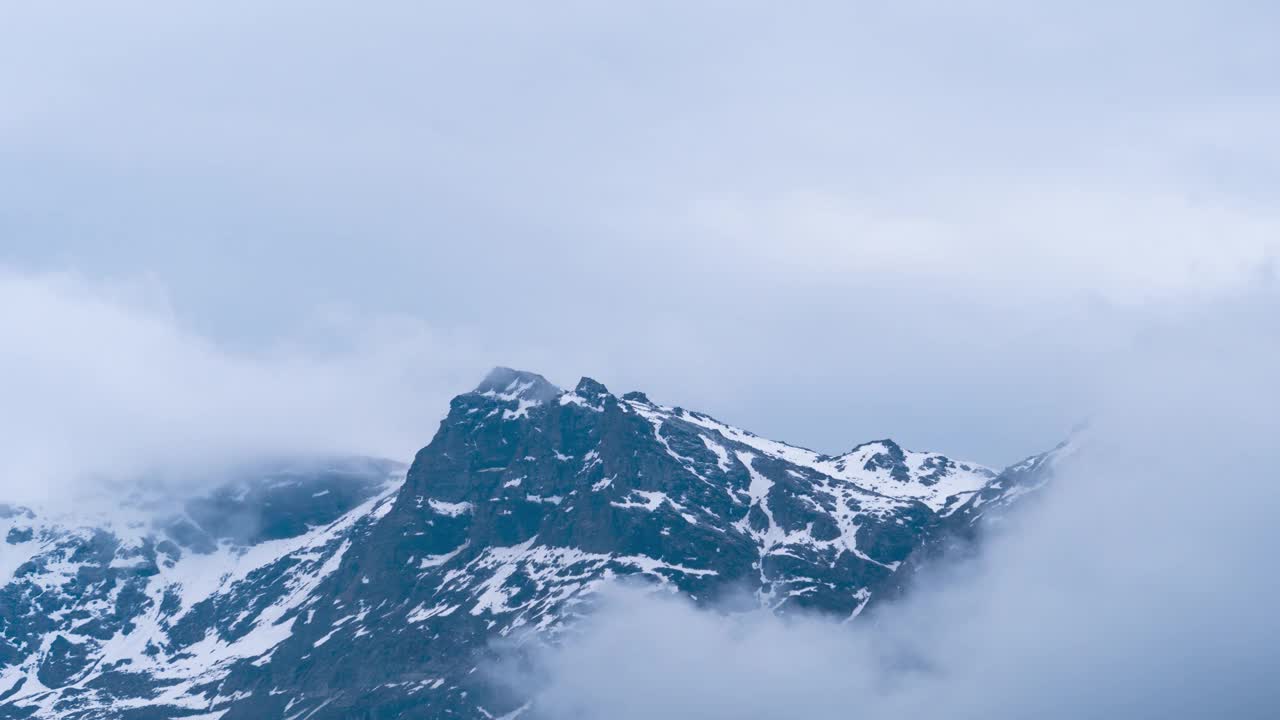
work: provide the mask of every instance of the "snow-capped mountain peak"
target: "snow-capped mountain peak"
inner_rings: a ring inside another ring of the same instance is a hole
[[[498,367],[472,391],[453,398],[447,418],[404,475],[376,462],[357,474],[309,473],[235,481],[182,503],[179,511],[120,522],[52,522],[33,510],[6,508],[0,514],[6,544],[0,576],[0,717],[114,718],[122,710],[147,718],[293,719],[332,720],[354,716],[484,718],[519,712],[525,699],[502,696],[473,673],[497,637],[553,639],[588,609],[609,579],[630,576],[707,603],[745,587],[774,612],[815,611],[856,619],[880,593],[897,589],[915,554],[944,526],[969,527],[985,501],[1007,506],[995,486],[1014,477],[1025,488],[1040,480],[1035,467],[996,475],[982,466],[877,440],[835,456],[764,438],[699,412],[657,404],[638,391],[616,396],[590,377],[565,392],[538,374]]]

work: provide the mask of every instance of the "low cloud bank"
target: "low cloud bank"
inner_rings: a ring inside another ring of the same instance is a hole
[[[1274,717],[1280,697],[1273,675],[1280,666],[1280,617],[1273,611],[1280,580],[1274,556],[1280,542],[1275,516],[1280,507],[1280,385],[1273,365],[1280,352],[1275,297],[1196,313],[1149,332],[1142,353],[1112,360],[1104,403],[1047,494],[999,528],[981,553],[923,578],[906,600],[882,609],[875,622],[849,625],[818,617],[779,618],[760,612],[733,615],[694,607],[681,599],[620,588],[560,646],[538,649],[527,675],[506,679],[537,696],[533,711],[539,718],[573,718],[807,718],[1133,718]]]
[[[179,480],[204,478],[217,467],[265,456],[364,453],[406,461],[431,437],[451,395],[471,383],[482,362],[467,346],[409,321],[361,318],[331,318],[327,328],[302,340],[280,341],[264,352],[245,352],[216,343],[186,325],[167,308],[163,296],[145,284],[93,284],[76,275],[17,273],[0,269],[0,337],[4,338],[0,366],[0,502],[36,502],[65,498],[99,487],[108,479],[157,474]]]

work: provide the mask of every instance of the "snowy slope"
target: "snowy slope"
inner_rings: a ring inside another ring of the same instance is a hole
[[[292,512],[317,522],[290,536],[246,542],[241,538],[195,534],[191,513],[202,514],[202,502],[176,503],[143,492],[116,502],[81,500],[78,510],[11,508],[0,514],[0,534],[6,538],[1,599],[5,612],[0,620],[7,662],[0,669],[0,708],[21,708],[37,717],[114,717],[130,709],[204,711],[234,699],[219,694],[218,686],[238,663],[261,664],[269,660],[271,650],[289,635],[298,616],[318,600],[311,591],[338,566],[351,541],[387,510],[404,474],[389,463],[347,462],[301,474],[278,473],[223,489],[221,500],[252,498],[268,505],[300,494],[314,498],[312,503],[295,503]],[[256,511],[246,515],[270,522],[273,516]],[[335,504],[325,498],[344,494]],[[258,533],[271,527],[259,521]]]
[[[765,439],[702,414],[656,404],[639,392],[616,396],[588,377],[566,392],[534,374],[499,368],[473,391],[454,398],[441,428],[402,477],[387,470],[352,493],[338,479],[274,481],[222,491],[215,499],[186,504],[177,517],[127,513],[78,523],[13,509],[0,521],[9,537],[0,571],[4,654],[0,656],[0,717],[163,718],[191,716],[227,719],[372,717],[484,718],[519,712],[526,699],[501,694],[479,672],[498,640],[516,644],[555,637],[590,608],[603,584],[624,576],[706,603],[745,590],[774,612],[819,611],[852,621],[880,593],[893,588],[904,564],[942,528],[966,521],[980,502],[993,502],[994,471],[880,439],[835,457]],[[338,493],[348,501],[318,513],[313,504]],[[256,508],[270,511],[250,523],[229,520]]]

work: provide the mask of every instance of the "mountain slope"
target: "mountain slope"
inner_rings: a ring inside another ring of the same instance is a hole
[[[183,634],[195,651],[153,663],[138,654],[113,656],[113,669],[39,679],[48,694],[9,690],[1,708],[37,707],[47,717],[58,702],[80,701],[89,674],[118,696],[125,677],[143,676],[137,699],[169,679],[159,665],[188,661],[184,674],[206,678],[176,684],[169,705],[224,718],[482,718],[520,711],[524,698],[501,696],[483,680],[493,641],[526,642],[530,637],[553,638],[590,607],[597,590],[613,578],[632,577],[707,603],[742,592],[777,613],[809,608],[853,620],[880,593],[894,593],[901,568],[947,527],[962,524],[1004,487],[993,471],[932,453],[909,452],[890,440],[871,441],[835,457],[768,440],[695,412],[655,404],[638,392],[617,396],[587,377],[566,393],[535,374],[498,368],[476,390],[456,397],[436,436],[417,456],[398,490],[377,493],[334,523],[342,527],[276,556],[258,584],[233,581],[234,607],[206,600],[214,641]],[[51,631],[30,631],[44,644],[15,651],[8,674],[25,673],[76,652],[50,638]],[[215,649],[238,638],[236,608],[250,607],[252,652]],[[111,636],[141,649],[157,629],[137,622]],[[100,712],[85,709],[82,717],[126,717]]]
[[[845,456],[831,457],[754,436],[701,414],[656,405],[638,393],[617,397],[589,378],[564,393],[534,374],[498,370],[475,391],[455,398],[437,436],[416,458],[396,503],[362,550],[349,554],[332,582],[339,606],[284,642],[250,700],[233,707],[227,718],[271,717],[283,711],[284,697],[263,694],[266,687],[297,687],[296,704],[323,717],[455,716],[478,717],[512,709],[519,699],[495,698],[473,672],[491,640],[528,630],[553,635],[587,606],[599,585],[611,577],[638,576],[706,601],[744,589],[778,611],[804,607],[853,616],[911,551],[921,531],[983,486],[995,473],[931,454],[907,453],[888,441],[861,446]],[[362,623],[338,624],[352,608],[372,608]]]
[[[1079,436],[1074,436],[1051,450],[1031,456],[1007,468],[921,534],[913,550],[887,583],[882,586],[868,606],[868,610],[873,610],[882,604],[900,598],[909,592],[917,576],[932,564],[943,562],[953,565],[980,552],[984,535],[1017,507],[1039,496],[1052,480],[1060,463],[1066,459],[1078,448]]]
[[[348,459],[317,466],[254,473],[205,495],[174,503],[169,494],[136,488],[126,497],[91,498],[61,509],[0,508],[0,533],[4,539],[0,586],[0,717],[114,718],[179,717],[231,701],[218,695],[220,683],[242,664],[262,664],[315,598],[312,591],[335,568],[350,545],[386,510],[404,475],[394,463]]]

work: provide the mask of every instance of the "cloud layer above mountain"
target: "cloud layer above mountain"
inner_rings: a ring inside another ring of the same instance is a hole
[[[357,317],[412,316],[438,336],[469,335],[495,363],[526,367],[570,385],[581,374],[709,411],[764,434],[834,452],[876,436],[998,465],[1052,441],[1089,410],[1092,365],[1134,332],[1134,316],[1233,293],[1275,278],[1277,137],[1275,11],[1254,2],[1140,2],[1104,9],[1078,3],[922,2],[899,3],[647,2],[643,8],[581,3],[381,3],[375,8],[330,2],[49,5],[10,7],[0,30],[0,236],[0,259],[24,271],[65,271],[130,283],[144,277],[161,285],[184,325],[212,342],[261,354],[332,308]],[[983,425],[1015,416],[994,433]]]
[[[1280,385],[1272,364],[1280,349],[1273,298],[1259,304],[1189,317],[1153,337],[1149,351],[1116,368],[1106,403],[1045,496],[1001,528],[980,556],[934,570],[901,605],[883,607],[872,623],[845,625],[823,618],[778,618],[763,612],[733,616],[695,608],[685,601],[624,590],[559,647],[543,649],[525,680],[542,687],[538,717],[647,719],[656,717],[743,718],[887,718],[1271,717],[1280,699],[1271,675],[1280,664],[1280,622],[1272,608],[1280,581],[1272,556],[1280,541],[1273,517],[1280,504],[1277,482]]]

